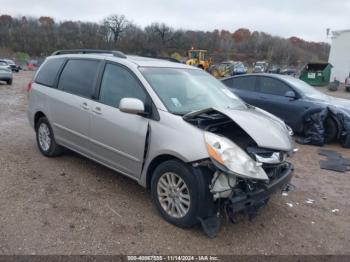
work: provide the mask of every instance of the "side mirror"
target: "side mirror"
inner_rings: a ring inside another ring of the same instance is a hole
[[[285,93],[285,97],[286,97],[290,98],[294,100],[295,99],[297,99],[296,93],[293,91],[288,91]]]
[[[145,113],[145,109],[144,104],[141,100],[134,98],[122,98],[120,101],[119,106],[119,110],[126,113],[135,114],[143,114]]]

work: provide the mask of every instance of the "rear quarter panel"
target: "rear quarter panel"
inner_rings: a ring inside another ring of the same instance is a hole
[[[55,133],[55,128],[52,124],[54,120],[53,118],[54,116],[51,111],[52,98],[57,98],[65,94],[65,93],[61,91],[56,88],[49,87],[33,82],[31,91],[28,96],[28,107],[27,114],[32,127],[34,127],[34,117],[37,112],[42,112],[48,119]]]

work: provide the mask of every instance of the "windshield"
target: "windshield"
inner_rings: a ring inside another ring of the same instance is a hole
[[[150,68],[141,68],[139,69],[167,108],[169,112],[182,115],[190,112],[212,107],[221,108],[246,108],[245,104],[236,96],[225,87],[225,85],[204,71],[195,69],[162,68]]]
[[[304,95],[308,97],[310,97],[318,99],[325,99],[327,96],[321,92],[316,89],[305,82],[299,79],[291,77],[287,77],[289,78],[285,78],[285,80],[296,88]]]
[[[236,63],[238,64],[235,64],[234,68],[235,66],[235,69],[241,69],[241,70],[245,69],[244,65],[240,63]]]

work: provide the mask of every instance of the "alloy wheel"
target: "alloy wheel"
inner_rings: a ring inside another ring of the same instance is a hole
[[[191,200],[189,190],[184,180],[178,175],[172,172],[169,172],[162,174],[158,181],[157,188],[157,193],[159,202],[164,211],[169,215],[175,218],[181,218],[185,216],[188,212],[190,208]]]
[[[38,139],[40,146],[43,151],[48,151],[51,145],[50,129],[46,123],[41,123],[38,129]]]

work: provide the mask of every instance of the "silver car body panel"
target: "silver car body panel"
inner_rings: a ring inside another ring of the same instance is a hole
[[[90,58],[114,62],[125,66],[137,77],[147,91],[159,113],[159,121],[132,114],[125,113],[116,108],[105,105],[99,102],[35,83],[32,84],[32,90],[29,94],[29,104],[27,112],[30,124],[34,128],[34,117],[37,112],[43,112],[51,124],[58,143],[138,181],[141,185],[146,186],[148,169],[153,160],[160,156],[169,155],[188,163],[198,161],[209,157],[205,144],[203,130],[185,121],[182,117],[169,112],[139,70],[139,66],[178,68],[183,68],[195,70],[201,70],[194,67],[162,60],[130,56],[126,59],[114,57],[111,55],[81,54],[60,55],[59,57],[76,58]],[[246,110],[216,109],[229,117],[244,129],[256,142],[260,146],[275,149],[288,151],[292,149],[292,143],[283,122],[261,110],[245,109]],[[58,56],[53,56],[46,59],[53,59]]]
[[[146,177],[148,168],[153,159],[162,155],[168,155],[173,156],[185,162],[192,162],[204,159],[209,157],[205,144],[203,130],[196,127],[183,120],[183,118],[165,111],[159,110],[160,117],[160,121],[150,121],[150,130],[149,147],[143,171],[141,175],[140,183],[146,187]]]
[[[259,147],[280,150],[289,152],[293,149],[293,145],[290,136],[288,135],[288,131],[284,122],[268,113],[260,109],[255,108],[241,109],[214,109],[218,111],[229,117],[237,124],[256,142]]]
[[[139,115],[124,113],[117,108],[102,104],[98,102],[92,102],[91,124],[90,131],[90,139],[93,153],[93,157],[111,166],[115,169],[132,176],[139,177],[142,169],[144,154],[145,144],[148,127],[150,120]],[[96,108],[100,109],[97,112]]]

